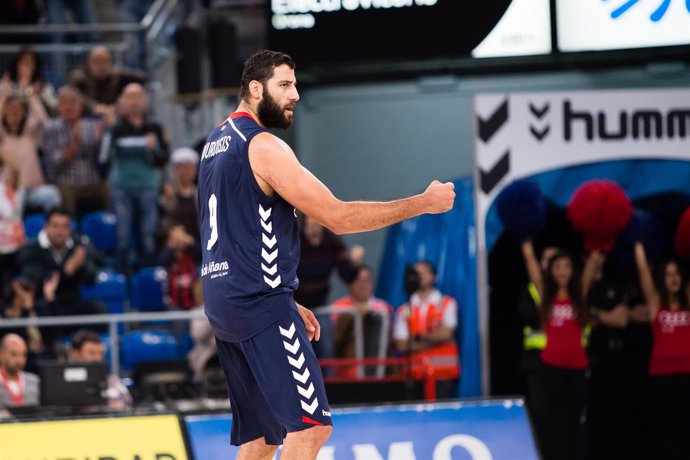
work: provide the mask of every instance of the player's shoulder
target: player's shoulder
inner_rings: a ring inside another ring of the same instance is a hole
[[[294,153],[288,144],[277,136],[269,132],[265,131],[256,134],[251,140],[250,147],[250,152],[260,155],[265,154],[272,155],[270,156],[275,159],[275,155],[284,155],[289,154],[294,156]]]

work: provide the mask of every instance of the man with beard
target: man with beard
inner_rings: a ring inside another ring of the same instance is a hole
[[[321,336],[319,323],[308,309],[294,302],[293,292],[299,284],[296,274],[300,253],[296,208],[337,234],[376,230],[421,214],[445,212],[452,208],[455,195],[452,183],[432,182],[423,194],[387,202],[344,202],[337,199],[328,188],[300,164],[291,148],[267,130],[290,127],[298,98],[293,58],[283,53],[260,49],[244,63],[237,110],[211,132],[203,149],[199,173],[199,203],[202,256],[201,272],[205,310],[216,335],[218,352],[227,380],[233,418],[231,444],[241,445],[238,459],[272,459],[278,444],[283,443],[281,459],[314,459],[332,432],[331,415],[318,362],[308,342]]]

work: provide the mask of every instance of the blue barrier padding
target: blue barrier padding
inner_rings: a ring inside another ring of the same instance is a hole
[[[494,460],[534,460],[538,459],[527,417],[521,400],[493,400],[348,409],[336,409],[332,411],[334,429],[333,434],[321,451],[318,458],[324,460],[406,459],[461,460],[477,460],[490,458]],[[185,416],[186,423],[194,460],[215,458],[232,459],[237,455],[238,448],[228,444],[232,417],[228,415]]]

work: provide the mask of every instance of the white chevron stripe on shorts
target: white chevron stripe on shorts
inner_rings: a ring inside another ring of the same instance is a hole
[[[294,321],[287,330],[278,325],[280,334],[288,340],[283,340],[283,345],[288,354],[286,355],[289,363],[293,370],[291,371],[294,379],[296,380],[296,385],[298,392],[301,397],[300,404],[303,410],[313,416],[318,406],[318,397],[314,395],[314,399],[310,402],[309,401],[315,391],[314,386],[310,379],[311,375],[307,366],[305,356],[303,352],[298,353],[300,349],[300,342],[299,337],[295,337],[294,343],[289,343],[296,331]]]

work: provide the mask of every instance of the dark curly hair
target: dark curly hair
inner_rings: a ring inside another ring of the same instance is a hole
[[[291,69],[295,69],[295,61],[288,55],[281,52],[263,49],[259,49],[245,61],[242,74],[239,96],[240,100],[247,100],[249,96],[249,85],[251,81],[255,80],[265,84],[273,75],[275,67],[282,65],[288,65]]]

